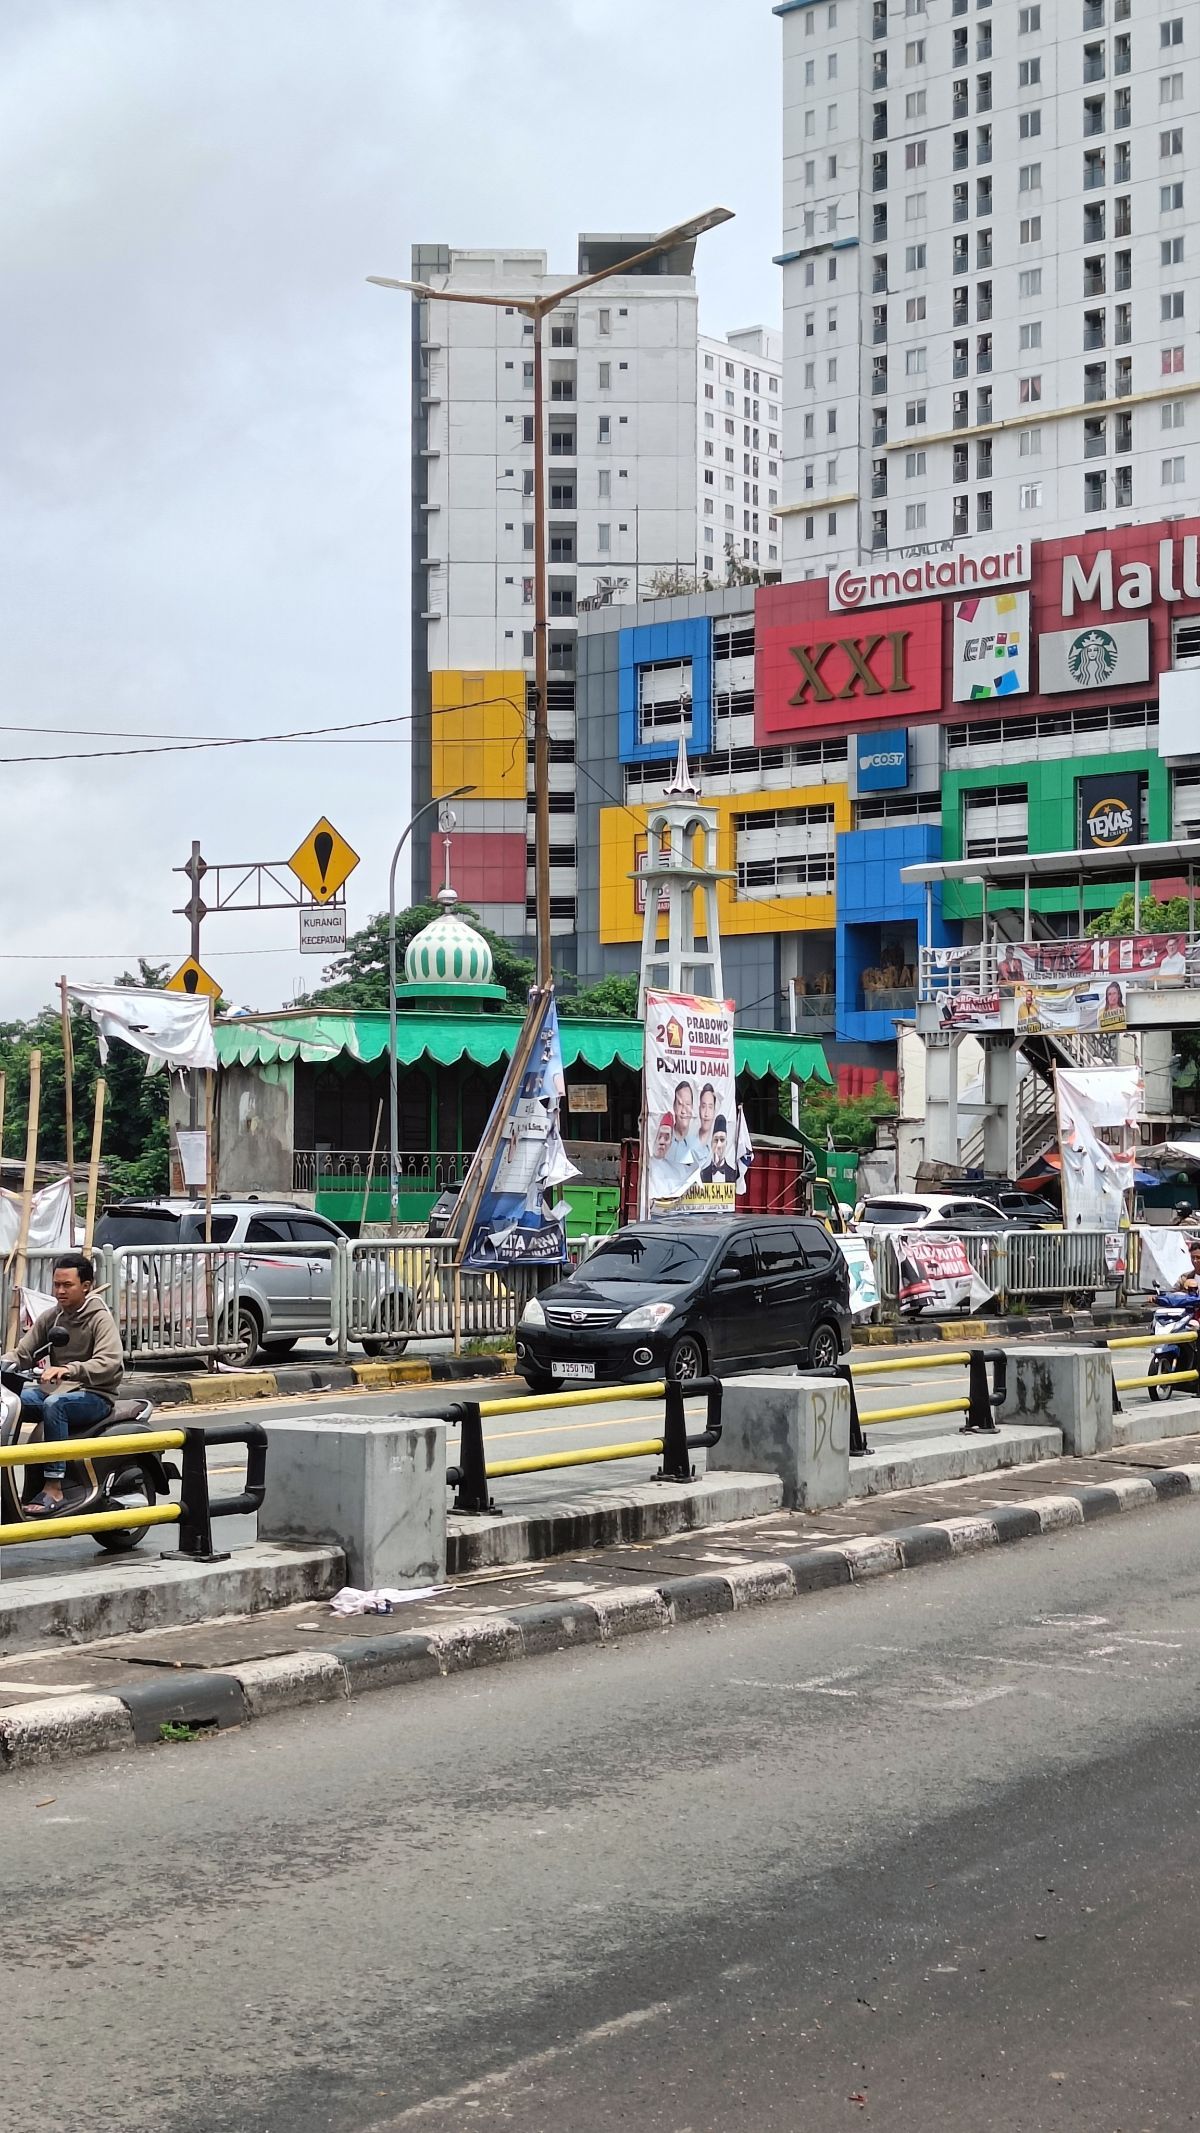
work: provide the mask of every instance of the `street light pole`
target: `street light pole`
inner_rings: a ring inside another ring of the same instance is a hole
[[[552,984],[550,900],[550,755],[548,705],[548,560],[546,550],[543,322],[562,302],[607,279],[630,272],[732,218],[732,212],[720,206],[660,233],[635,254],[565,284],[551,295],[521,297],[437,288],[428,283],[380,276],[366,277],[373,285],[406,291],[420,300],[470,303],[512,310],[532,319],[534,350],[534,637],[535,659],[533,715],[537,985],[542,989]]]
[[[396,1012],[397,961],[396,956],[396,872],[402,850],[416,824],[434,809],[440,810],[451,801],[475,790],[474,785],[465,785],[444,796],[431,799],[415,811],[396,844],[389,871],[388,965],[389,1025],[388,1069],[389,1073],[389,1234],[395,1238],[399,1230],[398,1208],[399,1194],[397,1017]]]

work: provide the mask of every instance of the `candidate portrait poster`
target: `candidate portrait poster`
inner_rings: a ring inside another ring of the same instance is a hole
[[[643,1213],[650,1214],[733,1212],[738,1184],[737,1107],[734,1061],[734,1002],[650,991],[646,993],[644,1071]]]

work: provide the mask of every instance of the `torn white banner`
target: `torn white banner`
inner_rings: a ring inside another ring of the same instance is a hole
[[[215,1070],[218,1063],[207,998],[136,987],[101,988],[70,986],[67,993],[97,1024],[102,1062],[107,1062],[109,1041],[123,1041],[147,1056],[149,1073],[165,1064],[176,1070]]]
[[[73,1243],[70,1181],[65,1177],[33,1194],[27,1251],[32,1256],[70,1249]],[[17,1248],[20,1232],[21,1195],[0,1189],[0,1261],[10,1258]]]

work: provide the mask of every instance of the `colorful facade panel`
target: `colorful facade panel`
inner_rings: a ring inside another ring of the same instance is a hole
[[[824,609],[824,584],[810,583],[762,589],[756,599],[755,732],[758,745],[880,726],[937,714],[943,705],[943,608],[939,601],[879,610],[864,616],[813,612],[813,592],[819,590]]]
[[[656,733],[653,713],[659,708],[669,716],[684,692],[690,700],[690,721],[686,735],[690,751],[698,755],[708,751],[712,743],[711,623],[707,615],[628,628],[619,631],[619,757],[623,763],[674,759],[682,727],[665,721]],[[658,703],[653,681],[661,675],[663,686]]]
[[[526,678],[521,670],[481,671],[437,670],[431,676],[431,782],[433,793],[443,793],[468,784],[474,787],[473,799],[521,799],[526,792],[525,725]]]

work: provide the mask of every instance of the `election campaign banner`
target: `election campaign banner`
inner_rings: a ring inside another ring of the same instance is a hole
[[[937,1238],[927,1231],[890,1233],[898,1267],[898,1303],[902,1314],[919,1315],[960,1308],[977,1309],[992,1292],[973,1267],[960,1237]]]
[[[553,995],[546,991],[532,1011],[537,1023],[522,1071],[505,1079],[481,1146],[492,1150],[478,1204],[473,1215],[461,1265],[468,1268],[566,1263],[565,1202],[553,1200],[554,1189],[579,1172],[567,1156],[559,1132],[559,1111],[565,1085],[558,1021]]]
[[[734,1062],[733,1001],[647,991],[645,1008],[643,1214],[733,1212],[739,1180],[737,1103]]]
[[[1030,1035],[1056,1031],[1117,1032],[1125,1030],[1127,1021],[1124,983],[1119,977],[1110,977],[1080,986],[1022,985],[1005,988],[1015,993],[1017,1033]]]

